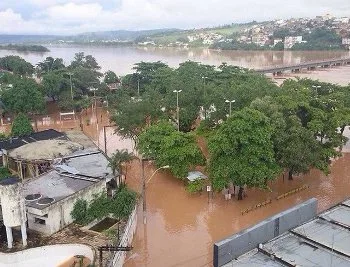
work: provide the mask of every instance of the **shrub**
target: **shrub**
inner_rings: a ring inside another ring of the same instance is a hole
[[[20,113],[14,120],[12,125],[11,134],[13,136],[22,136],[31,134],[33,131],[33,129],[30,121],[28,117],[24,114]]]
[[[75,203],[73,209],[71,213],[73,220],[80,224],[86,224],[87,222],[87,209],[88,205],[87,201],[82,199],[78,199]]]
[[[11,174],[8,168],[4,167],[0,167],[0,180],[4,179],[10,176],[11,176]]]
[[[133,191],[129,189],[125,186],[120,187],[116,195],[112,198],[110,198],[104,193],[99,194],[94,196],[94,198],[88,205],[87,200],[79,199],[75,202],[74,207],[71,214],[75,222],[80,224],[85,225],[97,219],[101,219],[110,215],[110,214],[115,218],[122,219],[126,219],[131,213],[133,209],[136,204],[137,198],[137,194]]]
[[[189,183],[186,188],[187,192],[192,193],[192,194],[197,193],[202,191],[204,186],[204,180],[200,179],[198,179],[192,182],[189,182]]]

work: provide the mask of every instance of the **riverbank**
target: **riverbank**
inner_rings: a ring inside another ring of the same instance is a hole
[[[268,77],[279,85],[280,85],[287,79],[308,78],[314,80],[318,80],[322,82],[334,83],[342,86],[346,86],[350,84],[350,66],[336,66],[338,67],[333,67],[325,69],[319,69],[310,71],[306,70],[302,70],[301,72],[297,73],[284,73],[279,76],[273,76],[270,74],[266,76]]]

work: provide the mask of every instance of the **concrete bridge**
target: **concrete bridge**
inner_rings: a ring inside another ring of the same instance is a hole
[[[329,68],[333,66],[335,66],[350,65],[350,58],[343,58],[341,59],[334,59],[322,61],[313,61],[292,65],[277,66],[265,68],[263,69],[256,69],[256,72],[264,74],[267,74],[280,75],[284,72],[289,71],[293,72],[291,73],[299,72],[303,69],[310,70],[314,70],[318,68]]]

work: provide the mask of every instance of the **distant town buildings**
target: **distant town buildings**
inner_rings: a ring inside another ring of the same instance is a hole
[[[303,37],[301,36],[287,36],[286,38],[285,36],[284,43],[284,48],[286,49],[290,49],[296,44],[302,43],[303,41]]]

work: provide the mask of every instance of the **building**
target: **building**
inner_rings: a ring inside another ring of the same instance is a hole
[[[274,46],[275,46],[279,43],[283,43],[283,39],[281,38],[275,38],[274,41]]]
[[[267,35],[261,34],[256,34],[258,35],[253,35],[252,38],[252,43],[253,43],[259,46],[265,46],[268,41],[269,41],[269,37]]]
[[[350,38],[342,38],[342,44],[346,46],[350,46]]]
[[[303,37],[301,36],[287,36],[289,37],[285,37],[284,44],[284,48],[287,49],[291,49],[295,44],[302,43],[303,41]]]
[[[36,144],[32,145],[27,154],[32,157],[37,150],[38,147],[36,142],[51,140],[58,140],[62,141],[65,140],[69,140],[65,134],[52,129],[44,130],[45,131],[36,132],[26,136],[20,137],[13,137],[7,140],[0,141],[0,165],[8,167],[12,172],[17,173],[20,178],[33,177],[43,172],[47,164],[48,166],[48,160],[42,160],[41,154],[35,163],[35,161],[27,161],[21,154],[17,154],[16,149],[20,148],[29,144],[36,143]],[[13,155],[18,155],[19,157],[15,156]]]
[[[1,203],[6,203],[3,205],[1,205],[1,212],[2,220],[6,230],[6,234],[8,246],[8,248],[13,248],[13,228],[20,228],[21,230],[22,241],[23,247],[27,247],[26,216],[24,199],[22,193],[22,189],[23,185],[18,178],[14,177],[9,177],[0,181],[0,197]]]
[[[76,200],[83,199],[89,202],[94,198],[94,195],[106,192],[109,187],[112,186],[115,181],[112,171],[108,166],[108,161],[104,155],[99,151],[81,151],[63,158],[54,165],[52,170],[35,178],[24,181],[23,186],[23,194],[25,197],[25,202],[28,221],[28,228],[47,235],[53,234],[73,222],[71,214]]]
[[[228,267],[243,266],[268,267],[291,266],[308,266],[327,267],[331,266],[344,267],[350,266],[350,199],[322,213],[315,218],[280,235],[269,241],[258,244],[256,248],[236,258],[230,262],[220,266]],[[253,238],[260,234],[251,232],[250,235]],[[303,212],[299,212],[294,215],[304,217]],[[284,217],[283,223],[287,222]],[[288,220],[293,221],[293,217]],[[265,229],[265,233],[269,227],[268,227]]]

